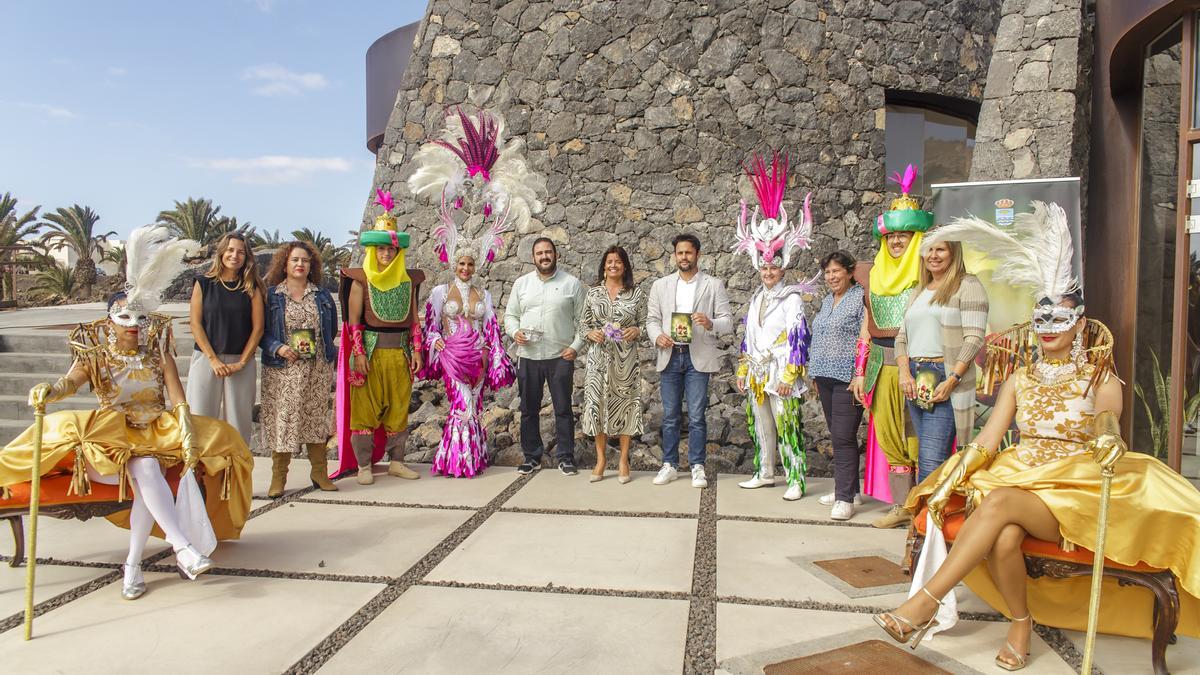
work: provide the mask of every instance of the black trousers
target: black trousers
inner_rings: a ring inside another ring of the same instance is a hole
[[[859,490],[859,451],[857,432],[864,413],[864,408],[857,404],[848,388],[848,383],[825,377],[816,377],[815,381],[832,442],[836,500],[851,502]]]
[[[521,413],[520,438],[523,453],[526,461],[539,464],[545,449],[540,434],[540,414],[543,398],[543,385],[548,386],[555,416],[556,442],[555,456],[558,462],[568,461],[574,463],[574,419],[571,402],[573,383],[574,362],[561,358],[543,360],[519,359],[517,371],[517,379]]]

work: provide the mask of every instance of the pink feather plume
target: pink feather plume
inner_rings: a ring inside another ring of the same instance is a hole
[[[393,198],[390,192],[377,189],[377,194],[375,203],[383,207],[386,212],[390,213],[395,206]]]
[[[470,177],[481,173],[485,182],[490,180],[490,170],[497,160],[499,152],[496,143],[499,133],[499,127],[496,119],[484,110],[479,110],[477,114],[478,125],[459,107],[455,107],[466,138],[457,139],[457,145],[440,139],[433,142],[455,153],[466,166]]]
[[[762,155],[754,153],[751,166],[743,167],[754,187],[765,218],[778,218],[780,208],[786,187],[789,162],[787,154],[774,151],[769,174],[766,163]]]
[[[902,193],[906,195],[910,193],[918,175],[918,170],[913,164],[907,165],[903,175],[897,172],[889,179],[899,184]]]

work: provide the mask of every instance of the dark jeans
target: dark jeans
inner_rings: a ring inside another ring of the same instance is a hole
[[[953,407],[950,399],[934,404],[932,410],[926,411],[911,401],[907,403],[914,430],[917,434],[919,445],[916,482],[921,482],[951,456],[956,436],[956,425]],[[918,368],[928,368],[936,371],[945,379],[945,367],[943,363],[921,363],[909,361],[910,372],[915,379]]]
[[[520,439],[525,461],[539,464],[545,449],[540,435],[540,414],[543,398],[543,385],[548,385],[555,415],[556,443],[555,456],[558,462],[574,462],[574,420],[571,403],[573,380],[574,362],[559,358],[536,360],[521,358],[518,363],[517,378],[521,412]]]
[[[849,383],[826,377],[816,377],[815,381],[832,442],[836,501],[851,502],[859,490],[859,459],[860,455],[857,434],[865,409],[856,402],[848,388]]]
[[[671,358],[665,370],[660,373],[661,393],[664,411],[662,426],[663,462],[678,467],[682,399],[686,396],[688,407],[688,458],[690,466],[703,465],[706,457],[707,426],[705,416],[708,398],[709,373],[698,371],[693,367],[688,349],[673,348]]]

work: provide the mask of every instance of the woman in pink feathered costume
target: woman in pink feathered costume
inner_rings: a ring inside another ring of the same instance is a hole
[[[515,369],[501,342],[501,334],[489,292],[470,285],[476,268],[473,255],[463,254],[455,260],[455,281],[434,288],[425,308],[423,329],[427,353],[421,377],[427,379],[441,378],[446,388],[449,410],[441,441],[433,461],[432,472],[457,477],[471,477],[483,470],[488,464],[487,435],[481,422],[484,389],[494,391],[512,384],[515,378]]]

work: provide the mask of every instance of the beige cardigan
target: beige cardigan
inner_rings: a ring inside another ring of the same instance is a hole
[[[950,396],[955,413],[957,439],[960,449],[969,441],[973,432],[976,376],[975,358],[985,343],[989,304],[985,289],[976,276],[968,274],[962,278],[959,289],[946,303],[942,326],[943,355],[948,373],[960,361],[970,365]],[[905,322],[902,320],[895,342],[896,358],[907,357],[907,339]],[[912,305],[921,293],[915,289],[909,299],[905,310]]]

